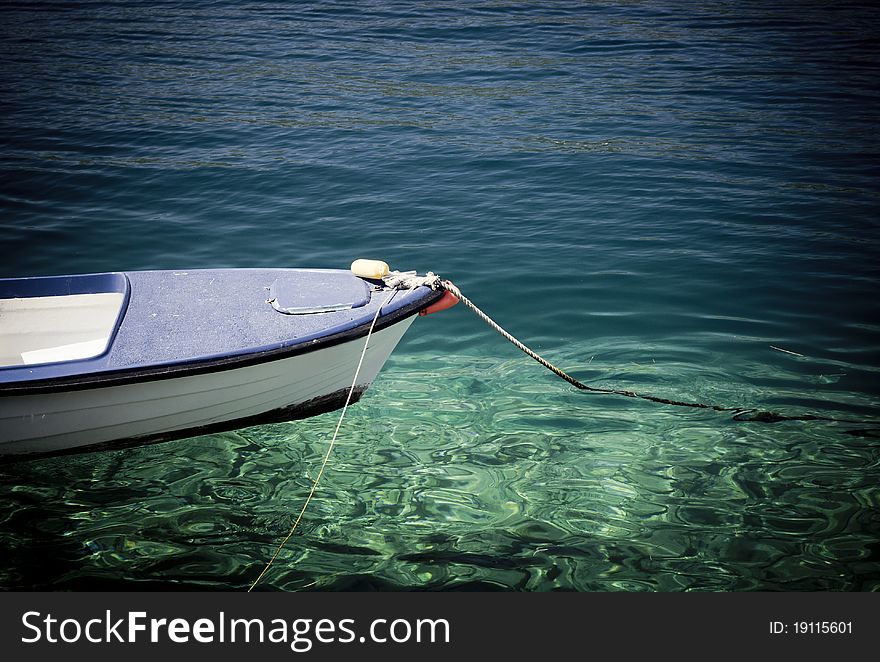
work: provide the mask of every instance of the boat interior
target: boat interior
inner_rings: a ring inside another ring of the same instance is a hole
[[[123,313],[128,293],[127,281],[122,274],[102,274],[98,276],[40,278],[29,284],[22,279],[0,280],[0,367],[45,364],[93,358],[106,352]]]

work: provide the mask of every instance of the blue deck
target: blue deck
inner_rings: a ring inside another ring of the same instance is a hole
[[[371,322],[377,309],[388,296],[387,292],[374,293],[370,284],[343,270],[267,269],[152,271],[94,275],[81,282],[85,292],[116,291],[127,282],[131,295],[108,351],[99,357],[68,362],[0,368],[0,386],[92,375],[113,374],[209,362],[229,357],[250,357],[287,348],[301,348],[326,338],[355,331]],[[0,280],[0,296],[40,296],[69,293],[71,277]],[[304,306],[337,305],[347,297],[358,307],[330,312],[290,315],[277,311],[269,301],[272,285],[275,290],[304,293],[297,301]],[[432,301],[437,294],[424,287],[409,291],[399,291],[383,309],[377,327],[403,314],[412,314]]]

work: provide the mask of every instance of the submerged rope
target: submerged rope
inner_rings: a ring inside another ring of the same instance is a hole
[[[351,401],[374,327],[382,309],[394,296],[397,290],[393,288],[389,295],[378,308],[370,325],[348,394],[329,445],[326,451],[318,473],[313,483],[310,491],[300,512],[287,535],[278,546],[274,553],[259,575],[248,588],[247,592],[251,592],[268,571],[283,548],[293,535],[297,528],[308,506],[314,495],[336,441],[341,425]]]
[[[456,285],[448,280],[440,279],[429,272],[430,282],[418,283],[430,286],[434,289],[443,289],[451,293],[494,330],[519,349],[546,368],[578,389],[590,392],[636,398],[662,404],[734,413],[733,420],[743,422],[752,422],[771,423],[783,421],[812,421],[816,420],[862,424],[871,424],[865,421],[833,418],[808,414],[798,415],[786,415],[778,412],[740,407],[729,407],[712,404],[674,400],[628,390],[596,387],[590,386],[578,380],[545,359],[509,333],[464,295]]]

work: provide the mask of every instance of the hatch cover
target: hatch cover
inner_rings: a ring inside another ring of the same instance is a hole
[[[295,315],[322,313],[357,308],[366,305],[370,299],[370,285],[363,280],[345,272],[306,272],[276,279],[271,285],[269,301],[274,308],[281,313]]]

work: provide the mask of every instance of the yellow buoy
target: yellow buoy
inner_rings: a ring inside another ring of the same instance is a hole
[[[390,272],[389,266],[386,262],[378,260],[362,259],[357,259],[351,265],[351,270],[354,275],[362,278],[371,279],[380,279],[385,276]]]

